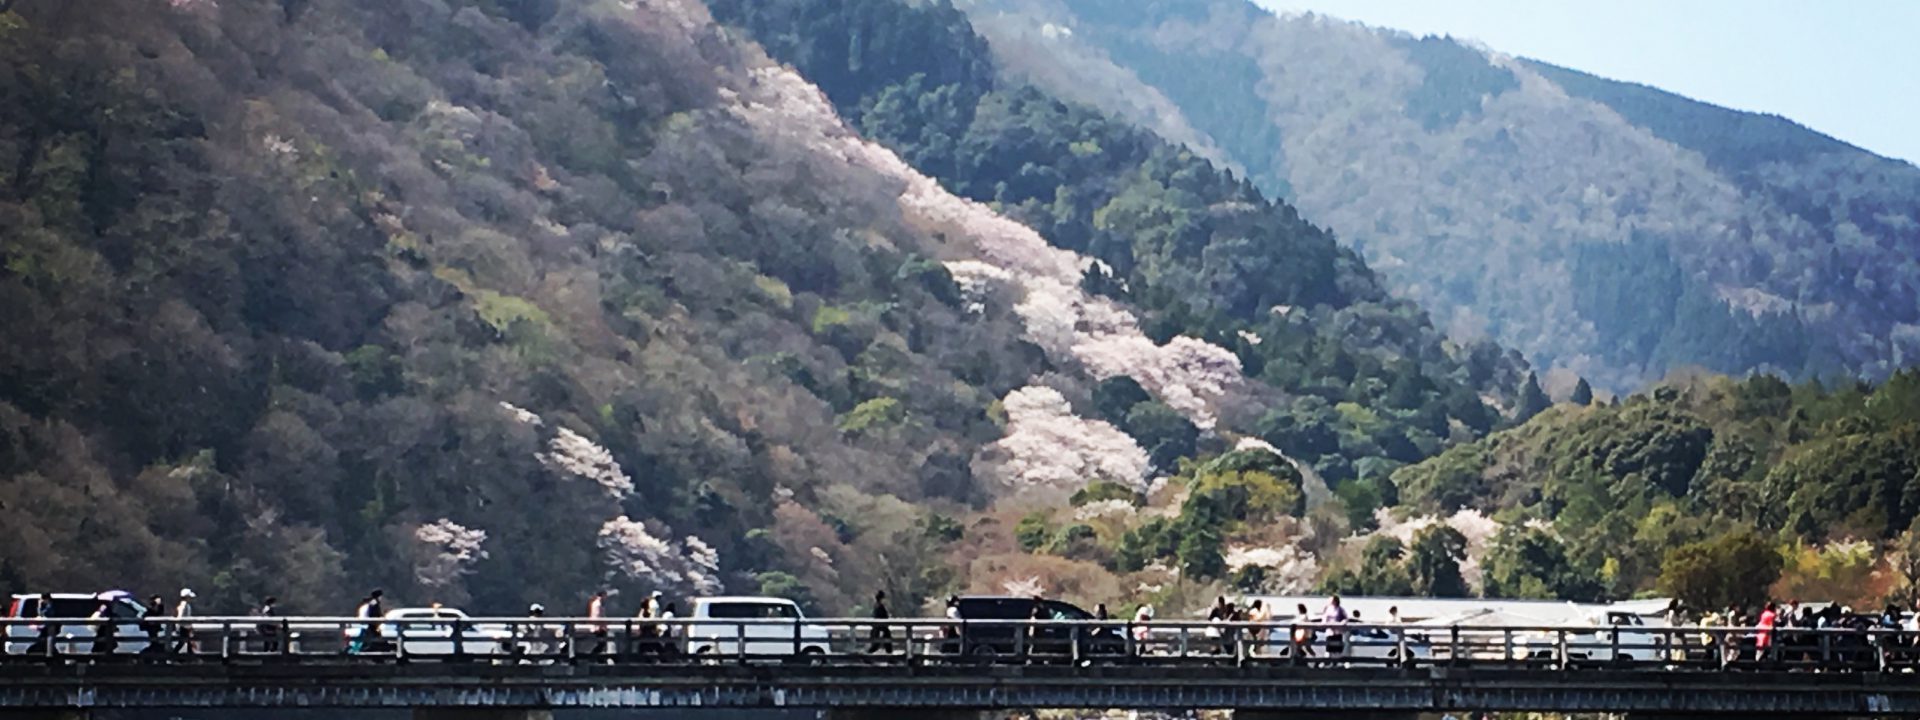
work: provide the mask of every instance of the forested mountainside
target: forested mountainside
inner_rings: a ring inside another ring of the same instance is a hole
[[[1263,197],[1250,183],[1178,145],[1082,106],[1066,104],[1028,86],[996,84],[993,59],[964,16],[946,3],[903,4],[897,0],[716,0],[715,15],[748,31],[774,55],[816,81],[851,122],[953,191],[990,205],[1039,232],[1052,245],[1092,257],[1080,286],[1140,309],[1146,333],[1157,342],[1186,336],[1232,350],[1245,373],[1288,398],[1223,418],[1229,429],[1260,436],[1295,458],[1314,464],[1330,483],[1367,475],[1382,481],[1392,466],[1429,456],[1450,441],[1482,434],[1502,420],[1483,398],[1522,414],[1517,400],[1532,382],[1518,358],[1487,341],[1459,347],[1443,338],[1417,306],[1389,295],[1360,258],[1286,204]],[[1095,397],[1102,414],[1152,448],[1162,469],[1194,447],[1190,439],[1174,443],[1135,427],[1126,404],[1107,408]]]
[[[210,607],[234,611],[271,592],[296,612],[344,612],[364,586],[383,585],[397,598],[467,602],[502,613],[536,600],[571,609],[595,585],[688,593],[805,579],[824,604],[879,585],[916,583],[938,508],[963,508],[999,491],[969,469],[975,452],[1001,438],[1000,398],[1064,364],[1028,340],[1005,295],[965,293],[938,260],[1017,254],[1018,244],[982,249],[1002,227],[844,130],[810,86],[717,29],[697,3],[114,0],[75,4],[26,0],[0,16],[0,238],[0,527],[0,584],[13,589],[198,588]],[[1112,338],[1138,338],[1124,312],[1108,309]],[[1144,480],[1122,462],[1117,479]]]
[[[103,0],[85,5],[21,0],[0,22],[0,527],[0,585],[21,589],[196,588],[219,611],[275,593],[291,612],[342,612],[364,586],[503,613],[533,600],[569,608],[593,589],[770,592],[840,612],[877,587],[909,604],[951,589],[1000,590],[1011,580],[1117,599],[1125,572],[1223,577],[1234,535],[1297,527],[1324,475],[1338,495],[1312,503],[1365,515],[1383,498],[1389,472],[1544,408],[1546,398],[1515,352],[1446,342],[1415,306],[1387,295],[1356,255],[1247,183],[1147,134],[1031,90],[998,88],[984,43],[949,6],[866,3],[840,19],[879,30],[835,46],[829,23],[767,40],[781,55],[815,42],[830,62],[797,61],[826,94],[687,0]],[[1157,524],[1050,527],[1050,517],[1151,499],[1184,504]],[[830,99],[938,182],[843,125]],[[1036,535],[1078,558],[1033,553]]]
[[[1400,501],[1413,511],[1447,513],[1464,508],[1483,510],[1506,524],[1492,545],[1531,550],[1533,560],[1488,558],[1507,567],[1486,576],[1487,592],[1540,597],[1624,597],[1649,588],[1686,597],[1700,586],[1763,588],[1774,576],[1743,563],[1740,549],[1786,543],[1774,597],[1824,597],[1868,607],[1897,591],[1910,603],[1920,537],[1920,372],[1905,369],[1877,388],[1852,383],[1830,389],[1813,382],[1791,385],[1770,374],[1739,380],[1713,375],[1679,380],[1612,404],[1556,406],[1517,428],[1450,449],[1434,459],[1397,471],[1392,479]],[[1377,590],[1379,581],[1346,578],[1350,591]],[[1751,602],[1762,595],[1749,594],[1729,601]]]
[[[1879,378],[1920,358],[1920,167],[1868,153],[1779,118],[1725,110],[1642,86],[1611,81],[1441,38],[1420,38],[1312,15],[1276,17],[1243,0],[966,0],[963,4],[1009,75],[1179,137],[1243,170],[1262,190],[1285,199],[1363,252],[1392,285],[1423,304],[1457,337],[1485,334],[1525,351],[1539,368],[1570,370],[1615,390],[1628,390],[1686,365],[1737,374],[1760,368],[1797,378],[1852,374]],[[1549,390],[1565,392],[1572,375],[1555,374]]]

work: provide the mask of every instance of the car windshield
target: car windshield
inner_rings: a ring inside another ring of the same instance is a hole
[[[1059,620],[1089,620],[1093,618],[1091,614],[1075,606],[1060,602],[1049,601],[1044,604],[1045,611],[1050,619]]]
[[[798,619],[797,607],[791,605],[774,603],[718,602],[709,604],[707,615],[714,618],[739,619]]]

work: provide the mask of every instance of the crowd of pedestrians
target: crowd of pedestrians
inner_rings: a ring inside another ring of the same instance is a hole
[[[1665,619],[1669,627],[1701,627],[1698,636],[1677,635],[1669,653],[1674,661],[1717,661],[1723,664],[1745,663],[1767,666],[1796,666],[1814,668],[1867,663],[1886,665],[1908,664],[1920,659],[1920,612],[1903,612],[1898,605],[1888,604],[1879,612],[1858,612],[1834,602],[1808,606],[1796,599],[1783,603],[1769,601],[1752,608],[1732,605],[1717,611],[1701,613],[1676,601],[1669,604]],[[1719,631],[1715,628],[1752,628],[1748,631]]]

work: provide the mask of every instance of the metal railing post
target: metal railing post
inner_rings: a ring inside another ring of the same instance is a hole
[[[1082,661],[1081,634],[1082,626],[1076,622],[1069,628],[1069,641],[1071,645],[1069,655],[1073,664],[1077,665]]]
[[[1403,628],[1395,627],[1394,632],[1397,658],[1400,664],[1404,667],[1411,667],[1413,662],[1409,652],[1409,648],[1407,640],[1407,634]]]
[[[1570,667],[1570,651],[1568,645],[1567,632],[1564,628],[1556,629],[1556,665],[1558,670],[1564,672]]]
[[[223,663],[230,663],[232,658],[232,645],[233,627],[230,621],[223,620],[220,624],[221,632],[221,639],[220,656]]]
[[[1449,628],[1449,666],[1458,666],[1460,659],[1460,630],[1459,626],[1455,625]]]
[[[1511,628],[1502,628],[1503,640],[1503,665],[1508,666],[1512,666],[1514,659],[1513,635]]]
[[[1177,656],[1182,659],[1186,659],[1189,655],[1190,643],[1190,628],[1183,624],[1179,629],[1178,651]]]
[[[465,619],[455,618],[451,625],[451,629],[453,636],[453,654],[456,659],[464,659],[465,653],[464,641],[465,627]]]
[[[747,663],[748,656],[747,649],[747,636],[745,631],[746,625],[744,621],[735,623],[736,635],[736,650],[738,661],[743,665]]]

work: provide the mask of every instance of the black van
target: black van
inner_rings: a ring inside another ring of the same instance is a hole
[[[1069,621],[1093,621],[1093,614],[1064,601],[1024,597],[1000,596],[960,596],[958,600],[958,614],[964,622],[961,628],[959,648],[947,647],[949,651],[963,651],[970,656],[986,658],[1017,655],[1070,657],[1076,636],[1081,657],[1125,655],[1126,649],[1122,634],[1117,628],[1074,627],[1067,625],[1026,627],[997,621],[1024,621],[1034,619],[1036,608],[1042,620]]]

